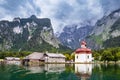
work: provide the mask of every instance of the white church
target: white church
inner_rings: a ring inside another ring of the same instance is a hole
[[[88,63],[92,62],[93,58],[92,59],[92,54],[91,49],[90,49],[86,47],[86,43],[87,42],[83,41],[81,43],[81,48],[78,48],[75,52],[75,63]]]

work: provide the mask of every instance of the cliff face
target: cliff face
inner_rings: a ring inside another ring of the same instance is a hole
[[[54,48],[59,48],[60,43],[55,36],[54,36],[52,27],[50,19],[46,18],[41,19],[37,18],[35,17],[37,16],[32,15],[31,17],[27,18],[14,18],[14,20],[12,21],[0,21],[0,50],[25,50],[40,51],[48,50],[44,48],[49,47],[49,49]]]
[[[110,41],[110,40],[120,36],[120,22],[119,24],[120,20],[120,9],[119,9],[115,11],[114,11],[110,14],[108,16],[104,16],[102,19],[98,20],[94,28],[93,29],[92,33],[86,38],[86,39],[93,49],[98,49],[110,47],[110,45],[106,45],[106,43],[109,43],[105,41]],[[113,41],[111,44],[111,48],[113,43],[114,45],[114,43]],[[117,45],[116,46],[117,48]]]
[[[75,48],[79,47],[79,42],[82,40],[86,40],[87,43],[90,48],[95,49],[99,49],[111,47],[116,47],[120,46],[120,41],[119,43],[120,37],[120,9],[119,9],[117,10],[116,10],[110,13],[109,15],[105,16],[99,20],[98,20],[94,26],[84,24],[84,26],[79,27],[79,25],[75,24],[74,25],[66,26],[63,31],[58,38],[60,39],[61,43],[62,43],[67,46],[73,49],[77,49]]]
[[[79,47],[80,47],[80,41],[84,40],[85,38],[86,37],[91,33],[93,26],[87,25],[82,25],[82,27],[78,27],[81,25],[79,24],[75,24],[73,25],[69,25],[64,28],[62,33],[61,33],[59,37],[58,37],[61,42],[62,43],[70,48],[75,49]]]

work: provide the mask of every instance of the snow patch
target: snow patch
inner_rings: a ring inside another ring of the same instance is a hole
[[[117,18],[118,17],[120,17],[120,12],[116,12],[113,16]]]
[[[47,27],[45,26],[44,25],[43,30],[47,30]]]
[[[71,39],[67,39],[67,41],[69,44],[72,40]]]
[[[29,40],[33,37],[31,36],[29,36],[28,39]]]
[[[119,30],[115,30],[111,35],[113,36],[111,37],[116,37],[120,36],[120,31]]]
[[[27,28],[26,24],[24,27],[25,28]]]
[[[13,30],[14,33],[19,34],[23,32],[22,27],[21,29],[18,25],[17,27],[14,27]]]
[[[25,24],[28,26],[30,26],[30,23],[28,22]]]
[[[33,21],[31,24],[34,26],[37,26],[37,24]]]

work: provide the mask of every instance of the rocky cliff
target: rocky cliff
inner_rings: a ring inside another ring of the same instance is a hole
[[[73,25],[68,25],[64,28],[62,33],[61,33],[59,37],[58,37],[61,42],[62,43],[70,48],[75,49],[79,47],[80,47],[80,41],[85,39],[85,37],[87,37],[91,32],[93,28],[94,27],[88,24],[80,25],[82,24],[75,24]]]
[[[111,40],[112,39],[113,39],[120,36],[120,9],[119,9],[117,10],[116,10],[112,12],[108,16],[104,16],[102,19],[98,20],[92,32],[86,39],[90,45],[93,49],[97,49],[106,48],[112,46],[110,47],[117,47],[118,45],[111,46],[115,43],[113,40],[111,43],[108,43],[108,40],[110,42]],[[112,45],[105,45],[107,44],[105,43],[107,43]],[[119,37],[118,39],[120,40]]]
[[[120,9],[116,10],[112,12],[108,15],[104,16],[100,19],[98,20],[94,26],[88,25],[87,23],[87,26],[85,22],[84,25],[79,27],[79,25],[77,24],[66,26],[63,31],[58,38],[59,38],[62,43],[67,46],[73,49],[77,49],[75,48],[79,47],[79,42],[82,40],[86,40],[89,47],[93,49],[101,49],[111,47],[116,47],[120,46]]]
[[[63,47],[54,35],[50,19],[46,18],[44,18],[40,19],[35,17],[37,16],[33,15],[31,17],[27,18],[14,18],[13,21],[4,21],[6,20],[0,21],[0,50],[4,51],[7,50],[14,50],[18,51],[22,50],[37,51],[46,51],[53,50],[53,51],[61,47]]]

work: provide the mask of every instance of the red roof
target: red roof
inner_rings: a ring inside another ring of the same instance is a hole
[[[86,48],[86,43],[87,42],[83,41],[81,43],[81,48],[78,48],[75,52],[79,54],[87,54],[85,53],[90,54],[91,54],[91,50],[92,49]]]
[[[85,48],[79,48],[74,52],[78,53],[82,53],[80,54],[85,53],[83,54],[87,53],[89,54],[90,52],[91,54],[91,49]]]

